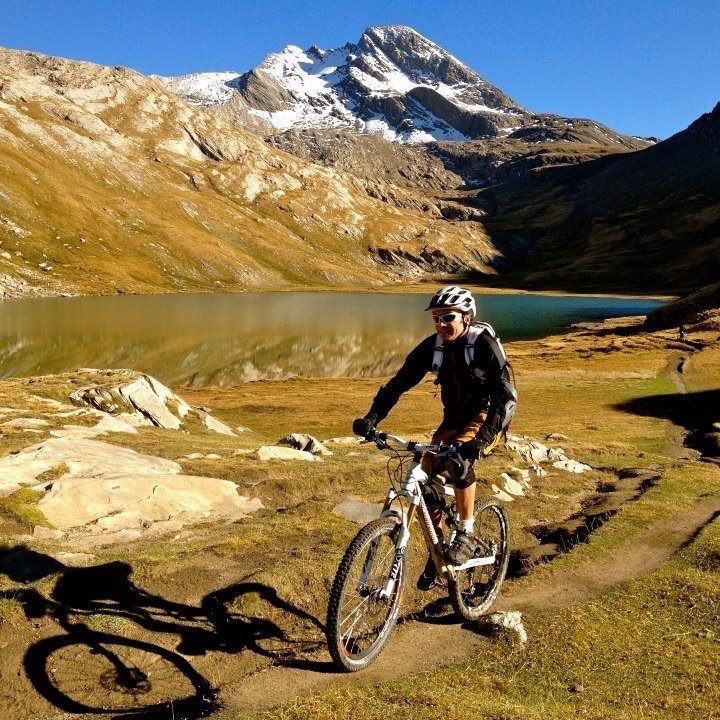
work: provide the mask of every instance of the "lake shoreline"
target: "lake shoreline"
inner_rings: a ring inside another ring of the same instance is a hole
[[[105,293],[63,293],[50,291],[46,294],[37,288],[33,288],[33,292],[21,295],[0,294],[0,302],[50,299],[123,296],[128,297],[144,297],[178,295],[232,295],[243,294],[307,292],[327,293],[390,294],[433,294],[441,286],[453,284],[468,288],[474,293],[480,295],[501,295],[508,294],[571,297],[619,298],[656,300],[669,302],[682,296],[676,294],[616,292],[606,293],[584,293],[550,289],[531,290],[509,287],[490,287],[450,280],[439,280],[433,283],[391,284],[374,287],[342,286],[315,286],[299,285],[295,286],[242,288],[235,290],[194,290],[190,289],[174,291],[147,293],[115,292],[109,291]]]

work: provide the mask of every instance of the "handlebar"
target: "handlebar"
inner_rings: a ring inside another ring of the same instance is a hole
[[[401,437],[382,431],[375,430],[361,442],[374,442],[379,449],[390,449],[392,446],[388,443],[392,443],[399,448],[413,452],[430,452],[442,457],[449,455],[456,451],[457,447],[455,445],[437,444],[428,444],[410,440],[406,440]]]

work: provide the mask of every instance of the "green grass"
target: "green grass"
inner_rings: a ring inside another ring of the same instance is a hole
[[[43,496],[43,493],[26,488],[22,488],[6,496],[0,498],[0,514],[4,514],[13,518],[29,528],[36,526],[52,527],[41,511],[37,508],[37,504]]]

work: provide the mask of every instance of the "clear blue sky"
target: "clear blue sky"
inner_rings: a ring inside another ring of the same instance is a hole
[[[720,101],[720,0],[365,0],[361,2],[285,0],[0,0],[0,46],[104,64],[128,66],[146,74],[177,75],[200,71],[249,70],[269,54],[291,43],[307,49],[313,43],[326,50],[358,41],[363,30],[371,25],[406,24],[447,50],[529,110],[594,119],[624,133],[665,138],[681,130]]]

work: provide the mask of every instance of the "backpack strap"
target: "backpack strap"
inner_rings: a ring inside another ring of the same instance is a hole
[[[465,344],[464,351],[466,364],[477,378],[481,379],[485,378],[485,371],[476,367],[474,354],[476,341],[483,333],[487,333],[491,339],[490,346],[498,361],[501,368],[508,364],[504,349],[492,326],[482,322],[477,322],[470,326],[465,337]],[[444,343],[438,332],[435,339],[435,347],[432,360],[431,371],[437,376],[443,361],[444,351]]]
[[[501,369],[504,369],[508,364],[507,357],[503,346],[493,327],[490,324],[482,322],[476,322],[468,330],[465,352],[466,362],[477,378],[483,379],[486,373],[475,365],[474,348],[475,343],[480,336],[484,333],[489,336],[488,344],[496,358]]]
[[[435,347],[431,366],[431,370],[437,377],[442,363],[444,354],[443,340],[438,332],[435,341]]]

